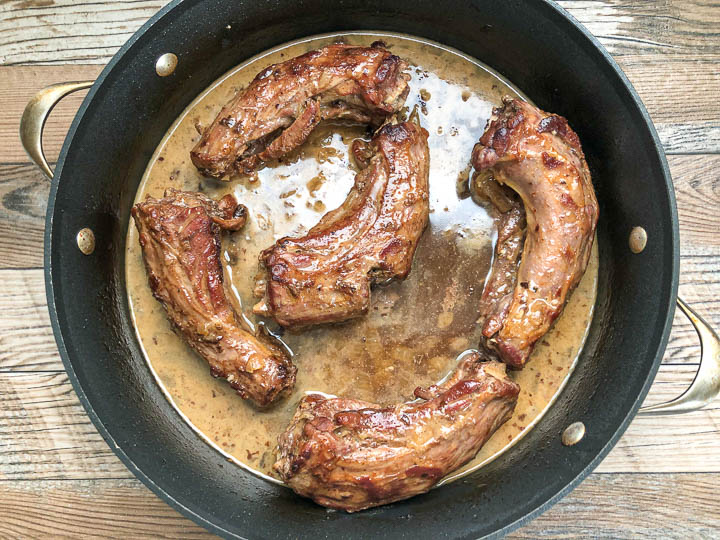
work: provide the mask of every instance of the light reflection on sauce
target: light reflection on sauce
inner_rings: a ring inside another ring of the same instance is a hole
[[[408,110],[418,107],[422,124],[429,131],[431,220],[417,250],[411,274],[406,281],[374,289],[368,316],[340,325],[317,328],[298,334],[284,333],[268,320],[267,328],[281,336],[298,366],[297,386],[291,396],[266,411],[259,412],[236,395],[224,381],[211,379],[206,362],[195,355],[173,332],[160,305],[150,293],[134,226],[129,227],[126,271],[129,300],[139,338],[158,382],[183,416],[208,441],[240,465],[264,476],[271,473],[277,436],[285,429],[302,395],[313,391],[370,401],[386,405],[410,399],[416,386],[433,384],[447,375],[460,353],[478,344],[477,307],[491,260],[494,237],[492,218],[469,197],[458,196],[458,180],[467,178],[470,153],[492,110],[506,93],[520,95],[510,85],[476,61],[432,43],[405,36],[375,33],[342,34],[346,42],[368,45],[380,37],[394,53],[412,62]],[[254,328],[258,320],[250,313],[259,252],[284,235],[300,235],[315,224],[324,213],[342,204],[357,172],[347,153],[352,139],[368,136],[365,127],[336,123],[323,124],[313,132],[307,144],[277,164],[225,183],[201,177],[189,161],[189,150],[199,137],[195,124],[208,125],[221,106],[263,68],[339,39],[335,35],[309,39],[280,47],[229,72],[192,103],[165,136],[149,165],[135,200],[161,195],[166,188],[200,190],[215,198],[231,192],[250,210],[247,227],[223,240],[223,256],[229,292],[249,327]],[[552,331],[547,335],[524,370],[510,375],[522,388],[516,412],[461,472],[481,465],[518,440],[548,406],[563,385],[584,341],[595,299],[598,254],[595,248],[587,272]]]

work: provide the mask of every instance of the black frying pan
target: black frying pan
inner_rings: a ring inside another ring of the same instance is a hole
[[[211,531],[230,537],[319,537],[467,538],[508,532],[543,511],[578,484],[607,454],[637,412],[660,364],[673,318],[678,279],[678,223],[671,180],[658,137],[641,102],[622,72],[592,36],[556,5],[539,0],[471,1],[340,0],[256,0],[243,2],[176,0],[145,24],[116,55],[92,86],[70,129],[53,178],[46,223],[45,260],[48,305],[58,346],[73,386],[99,431],[130,470],[164,500]],[[130,321],[124,282],[125,236],[134,195],[151,154],[171,123],[198,93],[227,70],[263,50],[302,36],[350,29],[388,30],[421,36],[450,45],[490,65],[523,90],[540,108],[566,116],[584,144],[601,208],[598,238],[600,254],[599,287],[595,315],[581,359],[556,404],[521,442],[486,467],[461,480],[407,501],[354,514],[329,512],[283,488],[264,481],[231,464],[198,437],[164,398],[143,359]],[[27,109],[21,131],[30,155],[51,174],[41,152],[40,135],[45,117],[59,97],[84,85],[60,85],[40,93]],[[716,390],[707,376],[720,380],[720,355],[707,355],[693,388],[668,409],[682,410],[700,406]],[[583,439],[572,447],[561,444],[563,429],[579,420],[588,428]],[[647,229],[647,247],[638,255],[628,248],[628,235],[635,225]],[[180,59],[174,74],[161,78],[156,72],[156,60],[169,51]],[[78,249],[77,233],[86,227],[94,231],[95,249],[88,257]]]

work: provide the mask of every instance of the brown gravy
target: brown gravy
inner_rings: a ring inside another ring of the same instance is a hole
[[[417,250],[411,274],[406,281],[375,288],[367,317],[334,326],[321,327],[297,334],[283,333],[272,322],[268,323],[292,352],[299,371],[294,393],[267,411],[258,411],[234,393],[225,381],[212,379],[206,362],[194,354],[172,330],[162,307],[150,294],[134,224],[128,228],[126,276],[129,299],[136,330],[149,364],[166,395],[198,433],[236,463],[262,475],[271,475],[277,436],[285,429],[303,393],[322,392],[370,401],[384,405],[411,399],[415,386],[432,384],[448,374],[460,353],[478,344],[477,307],[491,261],[494,243],[493,222],[487,212],[456,188],[468,175],[471,149],[484,129],[488,116],[504,94],[521,95],[506,81],[474,59],[434,43],[398,34],[360,32],[314,37],[278,47],[252,59],[223,76],[191,104],[170,129],[149,163],[135,201],[161,196],[166,188],[201,190],[215,198],[231,192],[249,209],[250,220],[243,230],[223,239],[227,284],[250,327],[259,321],[251,314],[258,253],[284,235],[298,235],[313,226],[325,212],[342,204],[356,174],[347,149],[354,138],[368,136],[364,128],[336,123],[319,126],[305,145],[277,164],[227,183],[201,177],[189,160],[189,151],[199,137],[195,124],[209,125],[221,106],[265,67],[340,39],[350,43],[367,45],[379,39],[412,64],[408,108],[418,107],[423,126],[430,132],[431,221]],[[595,248],[587,271],[563,313],[523,371],[510,373],[522,389],[515,413],[470,463],[444,480],[449,481],[485,463],[513,444],[537,421],[562,388],[583,345],[595,301],[598,256]]]

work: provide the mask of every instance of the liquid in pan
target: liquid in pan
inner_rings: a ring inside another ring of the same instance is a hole
[[[367,316],[339,325],[314,328],[299,334],[283,332],[270,321],[267,325],[289,349],[298,368],[296,387],[290,397],[261,412],[245,403],[222,381],[208,377],[207,366],[172,330],[161,307],[150,293],[134,226],[128,229],[126,268],[128,293],[136,330],[151,369],[170,400],[200,434],[239,464],[261,475],[271,475],[277,438],[286,428],[301,397],[308,392],[321,392],[385,405],[408,400],[417,386],[429,386],[449,374],[461,353],[478,345],[482,330],[477,323],[481,292],[492,260],[495,237],[493,221],[485,208],[475,203],[467,190],[471,150],[482,133],[493,107],[499,105],[503,95],[521,95],[509,83],[477,61],[433,43],[396,34],[356,33],[313,38],[285,45],[254,58],[222,77],[188,107],[158,146],[135,198],[138,203],[148,195],[159,198],[167,188],[203,192],[216,200],[229,193],[250,210],[244,230],[224,238],[222,255],[227,283],[237,310],[249,315],[245,322],[252,328],[259,322],[251,314],[259,253],[283,236],[300,235],[315,225],[324,214],[344,201],[356,173],[348,148],[354,139],[367,136],[365,127],[339,122],[320,124],[311,134],[308,142],[276,163],[224,184],[201,176],[191,162],[188,151],[200,137],[195,125],[208,125],[237,89],[246,86],[261,69],[342,38],[346,43],[367,45],[381,38],[393,53],[409,61],[410,90],[406,105],[410,111],[416,108],[423,126],[430,134],[430,223],[418,246],[410,275],[405,281],[374,288]],[[549,406],[562,387],[582,347],[592,315],[597,278],[597,251],[594,247],[586,272],[557,322],[536,349],[527,368],[509,375],[522,388],[514,416],[496,432],[474,459],[444,481],[452,479],[492,458],[519,439]]]

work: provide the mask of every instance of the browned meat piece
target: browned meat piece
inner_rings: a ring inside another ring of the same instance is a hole
[[[496,350],[505,362],[517,368],[524,365],[538,340],[544,336],[561,312],[569,295],[584,273],[591,251],[598,215],[598,208],[588,168],[578,137],[563,117],[546,113],[522,101],[504,98],[504,107],[494,110],[488,127],[473,151],[472,162],[477,171],[488,171],[497,181],[510,187],[521,196],[526,210],[527,233],[513,294],[509,302],[505,293],[486,291],[483,296],[497,296],[497,301],[483,327],[484,343],[488,348]],[[492,273],[505,271],[494,265]],[[489,286],[496,286],[494,277],[489,280]],[[506,244],[510,252],[518,245]]]
[[[305,54],[282,63],[271,66],[256,76],[252,83],[223,108],[192,151],[191,158],[196,167],[205,175],[221,178],[236,170],[249,172],[263,162],[280,157],[302,144],[321,120],[337,118],[378,125],[388,116],[401,108],[408,93],[407,75],[402,74],[407,64],[381,47],[363,47],[335,44]]]
[[[168,190],[163,199],[148,198],[134,207],[132,213],[136,223],[150,285],[156,299],[162,303],[174,327],[190,346],[209,363],[213,377],[224,377],[241,396],[263,406],[274,400],[280,393],[294,385],[296,370],[283,350],[262,335],[255,336],[242,328],[225,292],[223,271],[220,260],[220,229],[236,231],[246,222],[246,208],[236,202],[231,194],[217,202],[199,193]]]
[[[429,160],[426,131],[413,121],[395,125],[388,124],[381,128],[371,142],[355,145],[354,152],[363,168],[356,176],[355,183],[346,200],[340,207],[328,213],[303,238],[283,238],[260,255],[261,266],[266,270],[266,278],[259,282],[259,291],[264,290],[264,299],[255,306],[254,313],[273,317],[282,326],[293,327],[341,321],[362,315],[368,309],[371,284],[385,282],[394,278],[403,279],[408,275],[417,243],[428,221],[429,208],[428,193]]]
[[[450,379],[439,385],[415,391],[416,396],[423,399],[386,408],[357,400],[310,395],[303,398],[287,431],[280,437],[278,450],[279,458],[274,467],[284,481],[296,492],[324,506],[352,512],[408,498],[427,491],[444,476],[470,460],[497,429],[512,415],[520,388],[506,377],[504,365],[498,362],[481,362],[478,354],[474,353],[463,359]]]
[[[492,266],[484,288],[481,300],[479,322],[483,322],[483,334],[490,337],[501,329],[514,295],[517,278],[519,262],[525,237],[526,218],[522,200],[508,188],[497,184],[494,179],[483,172],[475,175],[473,179],[473,190],[484,199],[491,203],[497,226],[497,238]]]

